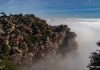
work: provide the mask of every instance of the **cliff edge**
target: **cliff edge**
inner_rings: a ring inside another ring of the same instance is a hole
[[[75,42],[76,33],[70,31],[72,30],[66,25],[52,26],[47,24],[46,21],[46,20],[41,19],[32,14],[24,14],[26,15],[21,14],[17,14],[13,15],[11,14],[7,16],[5,13],[1,13],[4,14],[0,16],[0,70],[6,70],[7,64],[8,62],[8,68],[9,68],[9,64],[15,64],[19,65],[24,64],[31,64],[35,62],[41,60],[39,59],[44,59],[45,57],[49,57],[54,54],[58,54],[56,53],[58,52],[65,49],[66,48],[70,45],[74,46],[75,44],[71,42]],[[10,70],[12,70],[11,69],[7,69]]]

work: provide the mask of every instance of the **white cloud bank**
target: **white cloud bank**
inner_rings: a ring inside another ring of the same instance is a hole
[[[78,41],[79,47],[79,51],[78,49],[79,54],[80,55],[76,57],[78,58],[70,61],[74,61],[71,63],[70,69],[68,70],[89,70],[85,67],[87,66],[89,62],[89,58],[87,57],[89,57],[91,52],[95,51],[97,49],[96,42],[100,40],[100,19],[90,19],[76,18],[67,18],[59,19],[55,18],[57,19],[51,19],[47,20],[48,23],[52,25],[67,24],[68,26],[69,27],[70,27],[72,31],[74,31],[77,35],[76,40]]]
[[[78,34],[78,37],[82,37],[83,36],[87,38],[90,38],[89,42],[92,39],[95,37],[95,33],[96,35],[100,34],[100,31],[99,31],[100,30],[100,19],[83,19],[83,18],[63,18],[63,19],[58,19],[58,18],[55,18],[55,19],[47,19],[47,23],[51,24],[51,25],[60,25],[60,24],[67,24],[72,29],[72,31],[75,31],[77,35]],[[97,39],[98,40],[97,38],[95,40]],[[96,36],[97,37],[97,36]]]

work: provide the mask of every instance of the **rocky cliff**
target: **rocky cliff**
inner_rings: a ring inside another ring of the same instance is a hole
[[[8,62],[19,65],[27,64],[31,64],[45,58],[51,57],[49,56],[56,54],[60,51],[65,49],[66,48],[70,46],[68,45],[74,46],[75,44],[71,42],[75,42],[76,33],[70,31],[71,29],[67,27],[67,25],[52,26],[47,24],[46,21],[46,20],[41,19],[37,17],[32,14],[24,14],[26,15],[18,14],[13,15],[11,14],[7,16],[5,13],[1,13],[4,14],[0,16],[0,69],[3,70],[7,65],[5,60],[6,60],[7,57],[8,63],[8,64],[10,63]]]

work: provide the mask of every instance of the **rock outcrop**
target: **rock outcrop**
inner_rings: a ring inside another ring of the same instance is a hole
[[[70,31],[70,28],[67,27],[67,25],[52,26],[47,24],[46,21],[34,16],[33,14],[28,14],[24,15],[20,14],[19,15],[15,14],[16,15],[9,15],[9,16],[2,14],[4,15],[0,16],[0,59],[2,62],[2,57],[5,56],[7,56],[9,60],[10,61],[15,64],[31,64],[35,62],[40,60],[41,59],[45,59],[43,58],[49,57],[54,54],[57,54],[58,50],[64,48],[64,50],[67,46],[68,48],[69,43],[73,41],[74,41],[74,40],[76,36],[76,34],[75,33]],[[66,46],[62,46],[65,44],[66,44]]]

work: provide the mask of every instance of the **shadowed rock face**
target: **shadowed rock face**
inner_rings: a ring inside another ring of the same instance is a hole
[[[74,48],[76,42],[75,41],[76,34],[75,33],[70,31],[70,28],[67,27],[67,25],[52,26],[47,24],[46,21],[34,16],[35,15],[30,14],[26,14],[26,15],[19,14],[19,15],[0,16],[0,58],[2,62],[2,59],[3,55],[8,56],[9,60],[15,64],[22,64],[20,65],[27,64],[31,64],[35,62],[40,61],[42,59],[50,57],[50,56],[59,53],[57,52],[62,52],[62,51],[66,52],[67,51],[66,49],[70,46],[74,46],[71,48]]]

